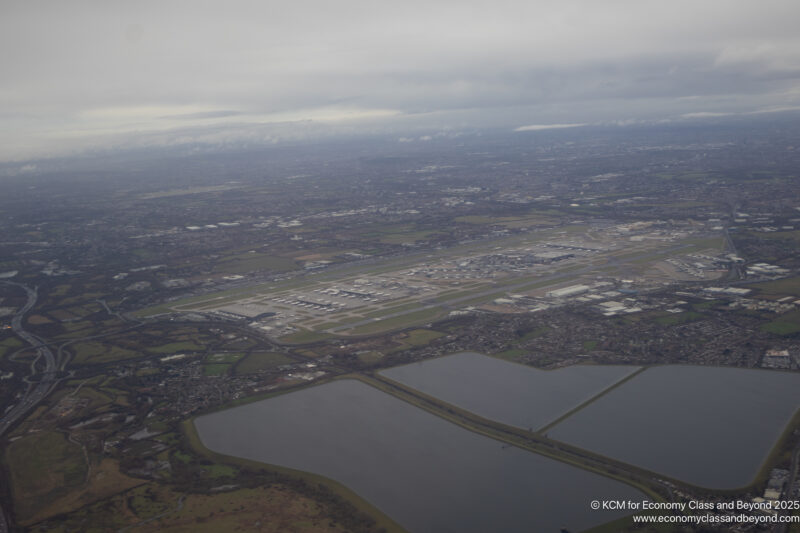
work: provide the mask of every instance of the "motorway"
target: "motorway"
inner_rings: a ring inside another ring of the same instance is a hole
[[[50,393],[57,383],[59,379],[53,379],[57,370],[57,361],[55,356],[44,340],[26,331],[23,326],[23,318],[37,302],[37,288],[32,289],[24,285],[12,282],[4,281],[4,284],[19,287],[27,293],[27,302],[15,315],[12,319],[12,328],[15,334],[27,342],[37,353],[36,361],[31,365],[32,372],[28,379],[29,386],[20,402],[0,418],[0,438],[18,420],[32,409]],[[45,365],[44,371],[41,375],[42,379],[35,383],[29,380],[36,374],[35,364],[44,357]],[[0,533],[7,533],[9,528],[5,514],[0,507]]]
[[[15,315],[12,320],[12,328],[15,334],[28,343],[37,353],[36,363],[43,357],[45,362],[45,367],[38,382],[30,381],[36,373],[35,364],[32,364],[32,373],[27,379],[29,386],[20,402],[9,411],[5,413],[0,421],[0,437],[19,419],[46,397],[59,380],[53,379],[58,369],[57,361],[55,356],[44,340],[26,331],[23,327],[22,323],[24,316],[35,304],[37,300],[37,290],[17,283],[9,282],[2,283],[19,287],[27,292],[27,302]]]

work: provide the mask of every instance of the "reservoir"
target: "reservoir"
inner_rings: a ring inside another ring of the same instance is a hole
[[[380,371],[381,375],[424,393],[489,419],[524,429],[540,429],[613,385],[640,368],[635,366],[578,365],[548,371],[505,361],[472,352],[465,352]]]
[[[356,380],[340,380],[196,418],[195,424],[203,444],[216,452],[320,474],[348,486],[411,532],[484,532],[489,531],[558,533],[562,527],[576,532],[627,515],[629,511],[591,511],[590,501],[606,499],[642,501],[644,495],[628,485],[480,436]]]
[[[548,431],[548,437],[574,445],[703,487],[724,489],[742,487],[752,482],[759,469],[800,404],[800,373],[716,367],[682,366],[651,367],[602,396]]]

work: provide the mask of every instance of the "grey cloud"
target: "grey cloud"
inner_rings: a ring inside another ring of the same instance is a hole
[[[241,115],[242,113],[238,111],[226,110],[219,110],[217,111],[209,111],[201,112],[166,115],[159,118],[164,119],[193,120],[211,119],[216,118],[234,117],[233,116]]]
[[[388,127],[449,124],[488,125],[562,124],[652,118],[703,112],[748,112],[768,106],[800,106],[800,35],[795,26],[800,17],[800,3],[781,0],[719,0],[658,2],[651,0],[496,0],[375,2],[365,0],[270,2],[240,0],[223,3],[199,0],[125,2],[121,0],[54,2],[13,0],[4,4],[0,25],[0,46],[7,52],[0,57],[0,116],[12,117],[0,127],[0,160],[14,158],[64,147],[101,142],[102,137],[150,131],[159,139],[186,134],[180,122],[205,121],[210,131],[224,121],[226,131],[253,132],[246,121],[282,121],[265,116],[278,113],[317,120],[319,108],[397,111]]]

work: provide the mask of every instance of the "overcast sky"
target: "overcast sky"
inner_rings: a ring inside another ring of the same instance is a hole
[[[71,1],[2,0],[0,12],[0,161],[64,154],[88,148],[193,142],[234,142],[251,139],[269,141],[310,131],[317,125],[329,131],[434,131],[489,126],[538,129],[543,126],[667,119],[721,113],[745,113],[800,108],[800,0],[557,0],[401,0],[170,1],[124,0]]]

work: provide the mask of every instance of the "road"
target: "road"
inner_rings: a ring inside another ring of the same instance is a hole
[[[25,330],[23,326],[23,320],[25,316],[36,304],[38,297],[37,288],[33,288],[14,282],[5,281],[0,283],[18,287],[25,291],[27,296],[27,302],[15,315],[12,319],[12,331],[36,350],[37,357],[31,364],[31,374],[24,379],[29,385],[21,401],[0,418],[0,437],[8,431],[10,427],[40,403],[57,385],[64,377],[65,366],[69,361],[69,356],[63,349],[70,344],[92,338],[98,338],[140,327],[144,322],[136,321],[126,329],[116,331],[73,340],[61,345],[55,355],[45,340]],[[0,507],[0,533],[7,533],[9,529],[5,515]],[[112,311],[104,300],[98,300],[110,315],[118,317],[124,322],[129,322],[120,314]],[[44,359],[44,369],[40,372],[36,369],[38,362]],[[62,373],[62,377],[58,377],[58,373]]]
[[[729,281],[738,281],[746,278],[746,273],[743,264],[739,263],[733,263],[728,274],[726,279]],[[724,230],[725,247],[724,252],[733,255],[738,256],[738,253],[732,238],[731,237],[727,225]]]
[[[561,461],[574,464],[578,467],[602,473],[611,477],[624,478],[626,482],[641,490],[645,489],[650,492],[649,496],[657,495],[670,501],[674,501],[672,484],[682,485],[677,481],[666,481],[659,476],[638,467],[560,442],[549,439],[546,435],[502,424],[479,416],[444,403],[435,398],[425,396],[400,384],[375,373],[369,374],[355,374],[354,377],[380,390],[476,433],[481,434],[509,445]],[[688,492],[689,487],[680,487]]]
[[[35,364],[31,364],[32,372],[28,378],[29,386],[20,402],[0,418],[0,438],[17,421],[32,409],[50,393],[58,381],[55,377],[57,370],[57,361],[55,356],[44,340],[26,331],[23,326],[23,318],[35,305],[38,297],[37,289],[13,282],[3,281],[4,284],[19,287],[27,293],[27,303],[12,317],[12,328],[15,334],[32,346],[37,352],[37,361],[44,357],[45,367],[39,382],[31,382],[30,379],[36,375]],[[0,533],[7,533],[10,529],[4,512],[0,507]]]
[[[55,377],[58,370],[58,364],[55,356],[44,340],[26,331],[23,326],[23,318],[37,302],[37,290],[15,282],[2,282],[8,285],[16,286],[24,290],[27,295],[27,302],[15,315],[12,320],[12,328],[15,334],[28,343],[37,353],[37,361],[43,357],[45,364],[44,371],[39,375],[41,379],[34,383],[31,378],[36,377],[35,368],[27,379],[29,386],[21,401],[5,414],[0,421],[0,437],[18,420],[46,397],[58,381]]]

